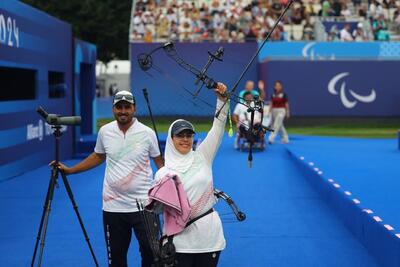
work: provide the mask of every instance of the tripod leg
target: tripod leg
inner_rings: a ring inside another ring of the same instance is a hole
[[[50,193],[53,189],[54,188],[53,183],[53,179],[52,177],[49,181],[48,189],[46,195],[45,201],[43,207],[43,211],[40,222],[39,228],[35,245],[34,252],[31,263],[31,267],[35,266],[34,265],[35,260],[37,251],[43,226],[43,224],[45,216],[47,209],[48,204],[49,206],[49,197]],[[54,174],[53,173],[54,170],[52,170],[51,173],[51,178]]]
[[[37,238],[35,246],[34,253],[32,260],[31,265],[33,267],[39,242],[39,240],[41,240],[40,244],[40,248],[38,262],[38,266],[41,266],[42,257],[45,244],[45,240],[47,229],[48,222],[51,209],[51,206],[54,194],[54,188],[56,184],[56,180],[58,175],[58,170],[54,167],[51,172],[51,176],[47,193],[43,212],[40,224]]]
[[[95,255],[93,250],[87,233],[83,224],[83,222],[79,213],[77,204],[76,204],[71,188],[69,184],[66,176],[64,172],[62,171],[60,171],[65,187],[74,209],[77,216],[82,230],[89,247],[90,251],[96,266],[98,267],[99,266]]]

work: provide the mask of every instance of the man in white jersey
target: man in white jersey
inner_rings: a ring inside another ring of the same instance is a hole
[[[138,211],[136,200],[145,201],[153,179],[153,174],[150,162],[151,157],[159,170],[164,164],[158,146],[156,136],[153,130],[138,121],[134,116],[136,109],[134,96],[128,91],[120,91],[115,94],[112,109],[115,120],[101,127],[99,131],[95,148],[93,153],[79,163],[72,167],[68,167],[60,163],[59,168],[67,174],[79,173],[90,169],[106,161],[106,167],[103,188],[103,218],[104,230],[108,254],[108,263],[110,267],[127,267],[127,255],[133,229],[139,244],[142,261],[142,266],[150,266],[153,262],[152,254],[145,231],[142,214]]]

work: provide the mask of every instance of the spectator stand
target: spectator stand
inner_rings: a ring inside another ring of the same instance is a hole
[[[258,41],[263,39],[271,27],[274,21],[282,10],[287,1],[268,0],[262,1],[230,1],[202,0],[193,2],[178,0],[145,0],[133,1],[130,31],[130,42],[164,42],[168,41],[193,42],[233,42]],[[306,0],[294,3],[277,29],[271,37],[271,41],[297,41],[302,40],[337,41],[339,32],[347,22],[351,24],[351,33],[355,41],[388,40],[400,40],[400,1],[392,0],[382,2],[359,0],[347,1],[329,0]],[[377,34],[371,25],[382,15],[385,22],[385,34]],[[332,30],[332,24],[336,25]]]

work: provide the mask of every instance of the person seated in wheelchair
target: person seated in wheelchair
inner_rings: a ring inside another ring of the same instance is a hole
[[[262,126],[262,115],[260,111],[255,111],[254,116],[253,127],[253,131],[250,131],[251,119],[251,113],[248,109],[248,106],[250,106],[254,99],[254,98],[251,92],[246,92],[243,96],[245,106],[239,102],[235,107],[232,117],[233,122],[237,125],[237,134],[234,146],[236,150],[237,149],[241,149],[247,146],[252,142],[254,145],[254,147],[262,149],[264,148],[264,133],[261,128]]]

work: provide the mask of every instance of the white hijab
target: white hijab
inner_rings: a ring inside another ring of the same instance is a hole
[[[192,164],[194,160],[194,153],[193,149],[189,152],[186,154],[181,154],[175,147],[172,139],[171,134],[172,125],[178,121],[180,121],[181,120],[176,120],[170,125],[167,138],[165,152],[165,165],[168,169],[182,173],[185,173],[189,168]]]

